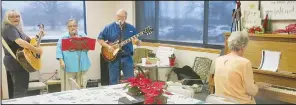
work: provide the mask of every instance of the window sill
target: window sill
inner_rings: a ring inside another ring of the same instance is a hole
[[[216,54],[220,54],[221,50],[217,49],[210,48],[196,47],[185,46],[170,44],[153,43],[151,42],[142,42],[141,45],[142,46],[158,47],[161,46],[172,47],[179,50],[195,51],[202,52],[212,53]],[[57,44],[57,42],[53,42],[49,43],[41,43],[40,46],[56,46]]]
[[[57,44],[57,42],[50,42],[46,43],[40,43],[40,46],[56,46]]]
[[[221,50],[219,49],[208,48],[198,47],[182,46],[181,45],[167,44],[156,43],[148,42],[142,42],[141,45],[142,46],[158,47],[160,46],[171,47],[172,47],[179,50],[195,51],[202,52],[212,53],[216,54],[220,54]]]

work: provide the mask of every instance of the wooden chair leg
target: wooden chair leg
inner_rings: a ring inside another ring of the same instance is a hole
[[[214,94],[214,87],[212,86],[210,86],[210,94]]]

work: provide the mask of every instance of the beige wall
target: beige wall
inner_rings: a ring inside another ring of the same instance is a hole
[[[103,29],[105,25],[111,23],[115,18],[115,14],[117,10],[121,8],[125,8],[128,12],[128,17],[127,22],[131,23],[131,24],[135,25],[135,2],[133,1],[87,1],[86,4],[86,12],[87,28],[88,36],[93,38],[97,37],[99,32]],[[44,46],[44,55],[42,59],[42,62],[43,66],[41,72],[42,73],[46,73],[53,72],[58,69],[59,69],[59,64],[57,60],[55,58],[56,54],[55,52],[56,47],[54,46]],[[207,57],[213,60],[219,56],[219,54],[215,54],[200,52],[190,51],[180,50],[176,50],[177,62],[181,66],[187,65],[192,66],[194,59],[196,56]],[[100,79],[100,56],[99,58],[100,50],[101,46],[97,43],[96,46],[96,50],[94,51],[90,51],[89,53],[89,57],[90,55],[92,65],[88,73],[87,72],[87,77],[91,79]],[[274,28],[283,28],[288,24],[294,22],[295,24],[295,21],[273,21]],[[157,47],[146,47],[146,48],[152,49],[156,52]],[[44,75],[43,78],[46,79],[51,76],[49,75]],[[244,5],[243,2],[242,0],[242,5]],[[159,75],[163,75],[162,73]],[[164,71],[159,71],[162,72]]]
[[[2,71],[1,76],[1,85],[2,93],[0,92],[2,95],[1,97],[0,95],[1,98],[0,99],[9,99],[8,86],[7,81],[7,77],[5,68],[3,63],[3,59],[2,61],[2,69],[1,73]],[[2,52],[2,60],[4,57],[4,50],[0,51]]]
[[[192,67],[194,62],[195,57],[205,57],[210,59],[214,61],[219,55],[219,54],[210,53],[202,52],[191,51],[181,50],[176,49],[174,53],[175,53],[176,57],[176,63],[177,63],[179,67],[183,67],[183,66],[187,65]],[[161,80],[165,80],[168,78],[164,75],[169,72],[170,69],[160,68],[159,71],[159,79]],[[154,53],[156,53],[157,49],[157,47],[144,46],[140,46],[140,48],[145,48],[153,50]],[[213,69],[214,62],[212,62],[212,64],[211,71],[209,72],[213,72],[214,68]],[[154,73],[153,71],[152,74]]]
[[[115,14],[117,10],[121,8],[125,8],[128,12],[128,16],[127,21],[128,22],[134,25],[135,25],[135,2],[133,1],[87,1],[86,4],[86,12],[87,30],[88,36],[92,38],[96,38],[99,32],[103,29],[105,25],[111,23],[115,18]],[[55,52],[56,46],[44,46],[44,55],[42,59],[42,62],[43,66],[41,72],[42,73],[46,73],[53,72],[58,69],[59,69],[59,63],[55,58],[56,54]],[[192,66],[194,59],[194,57],[198,56],[207,57],[214,59],[219,55],[217,54],[213,54],[200,52],[176,50],[176,54],[178,58],[177,63],[182,66],[187,65]],[[99,58],[100,50],[101,46],[97,43],[96,46],[96,50],[94,51],[90,51],[89,53],[89,57],[90,55],[92,65],[88,73],[87,72],[87,77],[90,79],[100,79],[100,56]],[[163,77],[164,73],[168,70],[160,70],[160,74],[159,75],[164,79]],[[46,74],[41,78],[46,79],[50,77],[51,76]],[[156,51],[157,47],[146,47],[155,51]],[[35,77],[30,77],[33,78],[37,78]]]
[[[97,38],[97,37],[99,33],[105,26],[106,25],[114,21],[116,11],[121,8],[126,8],[127,12],[128,10],[128,15],[127,22],[134,24],[134,8],[132,8],[134,4],[133,1],[87,1],[86,4],[86,14],[87,32],[88,36],[92,38]],[[40,73],[49,73],[59,69],[59,62],[55,59],[56,55],[56,46],[43,46],[44,51],[44,55],[42,58],[42,63],[43,65],[41,70]],[[86,74],[89,79],[100,79],[100,55],[99,57],[101,47],[97,42],[96,45],[96,50],[94,51],[90,51],[89,54],[92,65],[89,70],[87,74]],[[44,79],[48,79],[51,75],[46,74],[41,77]],[[36,76],[32,76],[31,78],[36,78]]]

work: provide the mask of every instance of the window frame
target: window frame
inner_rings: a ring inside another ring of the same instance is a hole
[[[208,41],[208,33],[209,13],[209,9],[210,1],[204,1],[204,13],[203,36],[203,43],[197,43],[183,42],[169,41],[159,40],[159,34],[157,33],[155,33],[155,39],[142,39],[142,41],[147,42],[156,43],[160,43],[176,45],[180,45],[196,47],[207,48],[219,49],[223,49],[225,47],[224,44],[220,45],[214,44],[209,44]],[[157,24],[153,27],[155,27],[155,32],[159,32],[159,14],[158,14],[160,10],[159,9],[159,1],[155,1],[155,24]],[[135,17],[136,21],[136,25],[139,21],[140,22],[137,18],[138,17],[137,13],[140,12],[138,8],[142,8],[137,5],[139,1],[135,1],[136,13]]]

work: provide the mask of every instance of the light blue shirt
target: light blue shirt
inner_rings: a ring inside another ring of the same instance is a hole
[[[65,64],[66,73],[67,72],[72,72],[87,71],[89,68],[91,64],[88,55],[88,51],[62,51],[62,39],[66,39],[71,37],[70,36],[69,32],[67,32],[63,34],[61,38],[60,37],[57,44],[56,57],[57,61],[58,59],[62,58]],[[87,36],[83,33],[78,33],[78,36],[80,37],[84,37]],[[79,54],[80,54],[80,71],[79,68],[79,56],[78,58]]]

